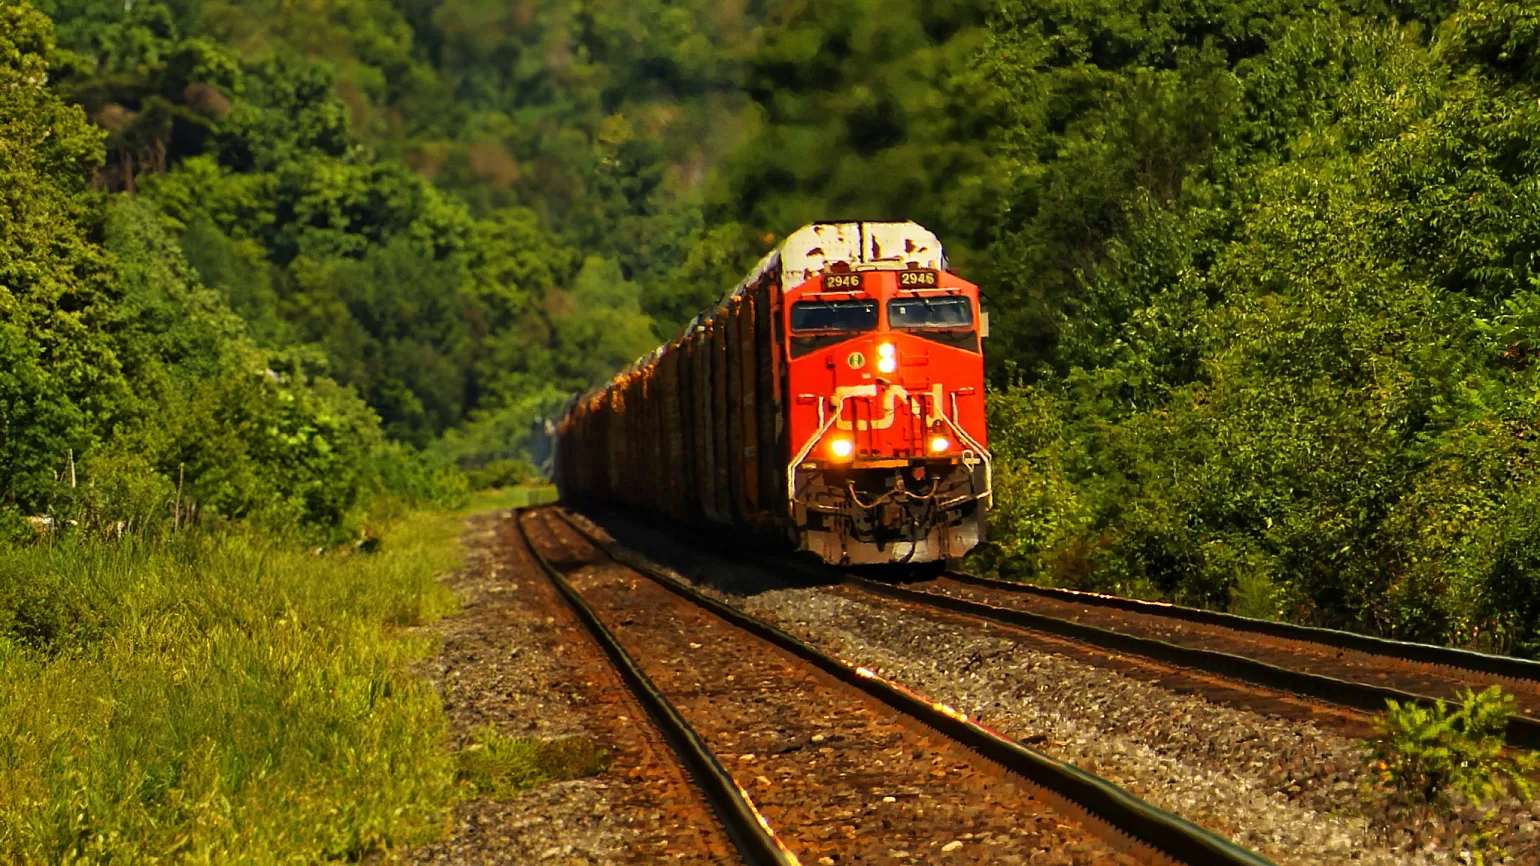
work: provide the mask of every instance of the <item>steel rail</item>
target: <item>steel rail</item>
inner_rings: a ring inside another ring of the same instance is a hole
[[[1114,829],[1176,861],[1193,866],[1272,866],[1270,861],[1183,818],[1160,809],[1097,776],[1025,746],[971,720],[957,710],[930,701],[866,669],[841,661],[771,624],[702,593],[652,563],[611,542],[596,537],[557,508],[552,511],[595,547],[684,599],[810,663],[844,683],[921,722],[1083,810]]]
[[[1107,607],[1125,611],[1224,627],[1413,661],[1441,665],[1516,679],[1540,681],[1540,661],[1531,660],[1413,642],[1399,641],[1332,629],[1263,620],[1234,614],[1083,591],[1055,588],[997,580],[948,570],[944,577],[963,583],[1025,595],[1033,595],[1090,606]]]
[[[749,866],[800,866],[800,862],[777,838],[745,792],[716,758],[704,741],[656,686],[584,599],[534,545],[522,523],[522,518],[530,509],[519,508],[514,511],[514,522],[526,548],[596,641],[704,792],[706,799],[721,820],[731,840]]]
[[[957,613],[985,621],[1059,636],[1078,642],[1188,668],[1195,669],[1368,712],[1385,710],[1385,700],[1431,705],[1437,702],[1435,698],[1395,689],[1286,668],[1239,655],[1213,650],[1183,646],[1152,638],[1141,637],[1052,616],[963,599],[939,593],[917,590],[846,574],[841,577],[843,583],[877,595]],[[1540,719],[1515,714],[1508,719],[1507,738],[1511,745],[1529,749],[1540,748]]]

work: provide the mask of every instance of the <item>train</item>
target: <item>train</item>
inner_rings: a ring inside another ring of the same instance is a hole
[[[696,316],[669,340],[601,385],[571,400],[556,427],[554,474],[562,502],[634,510],[711,533],[811,554],[831,565],[937,565],[965,554],[986,539],[985,515],[992,503],[993,464],[987,441],[983,342],[989,331],[978,288],[951,270],[938,236],[912,221],[849,221],[812,223],[789,234],[713,307]]]

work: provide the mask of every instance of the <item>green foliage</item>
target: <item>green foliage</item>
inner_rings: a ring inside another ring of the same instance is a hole
[[[112,10],[68,0],[45,5],[62,23],[56,87],[108,132],[97,184],[140,193],[158,206],[200,282],[216,290],[266,350],[303,349],[305,376],[325,375],[360,392],[390,437],[421,448],[478,413],[495,413],[553,386],[568,391],[586,387],[657,341],[634,279],[661,280],[699,220],[671,166],[700,157],[702,116],[677,117],[676,104],[723,90],[722,46],[705,38],[741,25],[709,4],[661,16],[627,6],[581,15],[559,3],[516,11],[474,2],[446,3],[431,13],[373,0],[327,0],[300,26],[275,5],[266,13],[224,2],[145,2]],[[599,330],[571,300],[601,304]],[[596,279],[612,280],[623,296],[608,302]],[[608,265],[585,276],[577,265],[587,257]],[[637,29],[656,37],[635,54]]]
[[[0,348],[0,509],[14,527],[22,514],[48,513],[91,534],[156,533],[186,519],[257,519],[321,534],[345,534],[356,512],[378,493],[380,456],[388,450],[376,414],[348,390],[315,373],[301,352],[260,350],[219,292],[205,288],[168,227],[182,226],[144,197],[93,195],[86,189],[93,169],[102,165],[102,135],[46,85],[49,61],[57,61],[48,20],[23,3],[0,10],[6,18],[0,76],[8,76],[0,101],[0,122],[13,149],[0,151],[0,168],[14,202],[0,226]],[[167,75],[229,77],[234,67],[207,45],[182,44],[160,51],[118,40],[103,46],[111,63],[147,64]],[[232,238],[230,280],[234,283],[264,267]],[[166,19],[151,16],[147,39],[175,35]],[[437,499],[430,484],[391,493]],[[393,457],[409,462],[418,457],[397,450]],[[220,231],[205,221],[206,235]],[[243,196],[260,186],[246,183]]]
[[[1535,784],[1526,775],[1540,765],[1540,757],[1524,752],[1509,752],[1505,746],[1506,725],[1514,706],[1514,697],[1504,694],[1497,685],[1478,693],[1467,689],[1459,694],[1459,705],[1452,709],[1441,700],[1431,707],[1387,701],[1387,710],[1374,719],[1380,739],[1369,745],[1375,784],[1414,805],[1449,806],[1449,795],[1456,793],[1479,805],[1508,794],[1527,800],[1535,792]]]
[[[531,483],[539,479],[540,475],[534,467],[523,460],[503,459],[493,461],[481,468],[470,473],[468,477],[468,484],[472,490],[484,490],[521,485]]]
[[[568,397],[552,385],[547,385],[542,389],[528,394],[516,402],[501,407],[494,412],[478,412],[460,429],[449,431],[433,448],[431,453],[448,459],[457,464],[474,468],[491,461],[506,460],[524,460],[530,452],[529,446],[537,428],[543,428],[542,419],[558,416]]]
[[[575,276],[570,296],[557,298],[559,312],[554,316],[554,342],[565,362],[557,368],[570,381],[603,381],[619,367],[632,362],[656,347],[658,340],[649,320],[642,312],[640,287],[625,280],[618,263],[591,256]]]
[[[47,88],[47,61],[54,51],[49,20],[26,4],[8,4],[0,9],[0,182],[7,204],[0,222],[0,424],[0,509],[28,505],[44,497],[53,472],[62,467],[67,450],[86,451],[101,433],[100,419],[114,419],[127,399],[127,386],[100,323],[111,297],[107,260],[88,238],[86,188],[91,167],[101,159],[101,134],[87,123],[84,113]]]
[[[1178,3],[1007,4],[994,19],[985,66],[1010,120],[998,139],[1012,179],[986,270],[998,326],[988,348],[999,390],[990,405],[1001,493],[984,565],[1007,574],[1501,652],[1533,653],[1536,639],[1530,556],[1534,491],[1533,257],[1534,131],[1540,115],[1526,61],[1532,18],[1515,5],[1474,2],[1390,10],[1371,3],[1219,4],[1198,13]]]
[[[386,531],[380,554],[312,553],[249,534],[185,536],[171,545],[69,541],[0,553],[0,857],[11,863],[138,861],[151,851],[172,860],[261,860],[265,862],[355,860],[430,839],[439,832],[441,811],[456,797],[454,758],[442,748],[447,731],[437,696],[408,667],[432,647],[399,631],[446,614],[453,602],[434,577],[455,564],[458,518],[417,516]]]
[[[990,4],[963,0],[937,3],[856,1],[799,2],[778,3],[759,35],[747,65],[746,90],[756,103],[740,148],[731,153],[709,193],[709,224],[736,223],[750,227],[756,236],[777,237],[811,221],[838,219],[913,219],[944,230],[953,258],[967,263],[967,250],[986,241],[998,176],[989,148],[997,101],[974,62],[984,44],[984,18]]]
[[[116,360],[134,395],[119,411],[111,439],[81,457],[78,475],[84,486],[67,490],[57,483],[51,485],[50,509],[77,518],[90,529],[105,530],[121,520],[130,532],[171,521],[179,482],[182,505],[191,512],[204,508],[224,518],[259,518],[274,523],[339,529],[367,499],[374,484],[376,455],[387,449],[374,414],[350,392],[325,379],[312,377],[288,357],[260,351],[246,338],[241,324],[217,295],[201,286],[156,216],[142,201],[119,197],[107,209],[105,249],[117,266],[118,301],[102,324],[112,340]]]

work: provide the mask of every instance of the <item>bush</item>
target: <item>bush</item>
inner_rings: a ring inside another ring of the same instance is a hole
[[[1516,701],[1495,685],[1479,693],[1464,689],[1454,709],[1439,700],[1433,707],[1387,701],[1387,710],[1373,720],[1380,738],[1365,746],[1369,752],[1369,771],[1364,780],[1365,801],[1385,801],[1391,810],[1430,810],[1452,817],[1458,800],[1480,809],[1503,795],[1528,801],[1537,789],[1530,776],[1540,765],[1540,754],[1507,750],[1505,742],[1506,725]],[[1465,841],[1479,855],[1504,855],[1494,846],[1491,830],[1480,830]],[[1480,823],[1489,823],[1494,815],[1489,811]]]
[[[467,477],[452,464],[435,454],[420,452],[408,445],[394,442],[384,442],[376,449],[372,457],[375,482],[368,510],[371,515],[388,518],[421,508],[457,509],[465,506],[470,490]]]
[[[61,653],[80,653],[94,644],[104,632],[104,600],[92,591],[93,587],[57,570],[28,568],[18,557],[7,556],[0,559],[0,639],[43,658],[49,658]]]
[[[1496,521],[1485,580],[1478,587],[1484,622],[1490,623],[1491,632],[1488,643],[1497,650],[1532,658],[1540,658],[1540,495],[1530,493],[1514,497]]]
[[[470,489],[477,491],[528,484],[540,478],[538,471],[525,461],[520,460],[504,459],[491,462],[481,468],[470,473],[468,480]]]

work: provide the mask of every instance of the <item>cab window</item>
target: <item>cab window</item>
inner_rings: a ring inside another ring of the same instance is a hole
[[[860,332],[873,330],[877,327],[879,315],[877,302],[872,300],[841,300],[837,301],[803,301],[792,305],[790,319],[791,330],[795,333],[823,331]]]
[[[951,328],[971,326],[973,322],[972,304],[969,298],[954,296],[938,297],[920,297],[898,298],[889,301],[888,308],[889,324],[893,329],[914,328]]]

